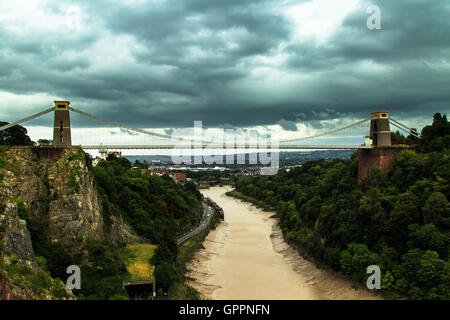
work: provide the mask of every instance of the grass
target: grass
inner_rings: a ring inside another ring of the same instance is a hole
[[[120,252],[122,260],[126,263],[127,269],[130,274],[130,278],[129,281],[136,281],[154,279],[154,267],[149,262],[154,253],[157,246],[150,244],[128,244],[125,248],[121,249],[121,252]]]

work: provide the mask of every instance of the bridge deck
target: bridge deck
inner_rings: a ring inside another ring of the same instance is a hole
[[[100,150],[104,149],[113,150],[142,149],[148,149],[152,150],[163,149],[207,149],[205,150],[212,149],[270,149],[270,146],[240,145],[231,146],[225,145],[178,145],[87,145],[83,146],[80,146],[84,149],[89,150]],[[274,146],[274,150],[307,150],[312,149],[331,150],[362,149],[372,149],[372,147],[365,146],[345,145],[280,145],[278,146]]]

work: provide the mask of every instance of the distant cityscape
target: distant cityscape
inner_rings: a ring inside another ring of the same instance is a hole
[[[174,164],[170,156],[164,155],[154,155],[128,156],[116,151],[110,151],[104,153],[100,156],[93,159],[93,165],[96,166],[100,160],[105,159],[109,156],[122,157],[127,159],[131,162],[133,170],[141,170],[143,173],[160,176],[167,175],[173,179],[176,183],[183,184],[190,181],[201,187],[206,187],[226,183],[231,177],[246,176],[256,176],[261,175],[261,169],[265,167],[261,165],[250,165],[247,160],[245,164],[235,164],[209,165],[204,163],[199,165]],[[350,159],[355,152],[352,150],[320,150],[322,151],[300,152],[286,152],[280,153],[280,168],[288,171],[309,161],[322,159],[326,160],[338,158],[345,159]],[[246,161],[250,156],[246,153]]]

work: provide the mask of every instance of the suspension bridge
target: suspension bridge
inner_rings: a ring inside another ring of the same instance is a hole
[[[70,106],[70,101],[55,101],[55,106],[25,118],[0,127],[0,131],[5,130],[17,125],[33,120],[49,113],[54,112],[53,138],[53,146],[72,146],[70,115],[70,111],[80,115],[116,128],[161,139],[170,139],[172,143],[156,144],[106,144],[102,142],[95,144],[84,144],[76,146],[88,150],[119,150],[142,149],[158,150],[179,149],[222,149],[226,148],[243,149],[268,149],[289,150],[318,149],[318,150],[367,149],[371,149],[379,147],[387,147],[391,146],[391,136],[390,125],[415,137],[420,137],[414,129],[410,128],[390,117],[388,111],[373,112],[369,117],[346,126],[310,136],[302,137],[301,136],[285,140],[281,140],[275,146],[247,143],[215,144],[184,137],[164,134],[139,128],[135,128],[124,124],[102,118]],[[361,125],[370,122],[370,136],[366,138],[364,144],[356,145],[317,145],[299,144],[300,141],[312,140],[341,132]],[[177,141],[180,143],[173,143]]]

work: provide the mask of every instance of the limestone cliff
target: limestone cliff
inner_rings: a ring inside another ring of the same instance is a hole
[[[41,271],[35,260],[32,242],[27,221],[38,221],[46,237],[53,243],[61,243],[68,250],[70,254],[82,252],[84,239],[89,238],[99,240],[107,240],[113,242],[139,242],[140,240],[129,226],[124,223],[121,217],[112,217],[107,225],[102,217],[102,205],[96,190],[93,176],[89,168],[85,153],[81,149],[75,148],[42,149],[29,147],[17,147],[5,148],[0,149],[0,254],[3,258],[13,255],[17,257],[19,263],[27,266],[37,272]],[[3,280],[0,285],[4,287],[8,280]]]

